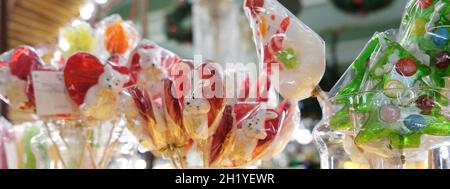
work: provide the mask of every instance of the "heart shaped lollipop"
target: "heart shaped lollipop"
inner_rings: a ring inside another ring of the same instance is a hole
[[[31,72],[37,70],[42,70],[44,66],[41,60],[35,51],[32,47],[23,46],[17,48],[11,53],[9,63],[9,68],[12,75],[17,77],[20,81],[11,81],[13,85],[21,83],[21,81],[25,83],[25,87],[20,89],[14,89],[19,93],[25,92],[26,97],[28,102],[17,102],[18,103],[25,103],[19,108],[33,108],[35,105],[34,89],[31,78]],[[14,93],[15,97],[10,96],[10,98],[14,99],[21,99],[19,98],[15,98],[22,95]],[[16,104],[16,101],[11,103]],[[17,100],[10,100],[15,101]]]
[[[20,79],[26,81],[31,74],[32,70],[38,70],[43,68],[43,64],[40,59],[36,52],[31,48],[30,47],[22,46],[24,47],[19,47],[15,49],[11,55],[10,61],[9,65],[11,73],[16,76]]]
[[[99,76],[104,72],[104,66],[97,57],[88,53],[78,53],[71,56],[67,61],[66,66],[64,70],[64,78],[66,87],[71,98],[77,105],[82,105],[84,101],[87,91],[93,86],[97,84]]]

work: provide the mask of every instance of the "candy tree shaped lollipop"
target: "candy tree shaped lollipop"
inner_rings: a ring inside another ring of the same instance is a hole
[[[44,66],[41,60],[35,51],[32,47],[22,46],[8,52],[8,56],[4,56],[4,62],[1,64],[0,69],[1,78],[0,79],[0,94],[9,104],[13,108],[29,109],[29,108],[33,109],[35,107],[34,96],[34,90],[31,79],[31,71],[43,69]]]
[[[300,100],[310,97],[312,92],[316,87],[323,75],[325,70],[325,44],[321,38],[299,20],[276,0],[246,0],[244,4],[244,8],[251,25],[260,61],[261,67],[269,70],[272,75],[277,75],[276,70],[271,70],[279,67],[279,86],[275,86],[279,92],[285,99]]]
[[[368,71],[364,75],[364,79],[357,94],[351,94],[347,96],[350,102],[350,108],[357,133],[355,140],[356,144],[362,146],[372,146],[373,148],[367,147],[364,149],[378,149],[380,142],[390,146],[393,149],[411,149],[426,148],[437,143],[432,140],[422,139],[425,136],[447,136],[449,121],[440,114],[442,106],[448,103],[448,98],[444,96],[438,91],[430,87],[427,78],[430,74],[430,68],[417,59],[410,53],[389,38],[384,36],[378,37],[380,48],[371,61]],[[382,154],[392,156],[396,154],[390,154],[385,151]],[[346,89],[352,89],[349,85]],[[343,115],[336,114],[334,117]]]
[[[350,119],[349,114],[350,102],[345,98],[338,98],[341,96],[345,96],[354,94],[359,92],[363,86],[367,73],[371,64],[371,60],[376,56],[380,48],[379,38],[381,34],[377,33],[366,45],[360,54],[353,63],[350,67],[343,75],[334,87],[330,90],[329,95],[331,98],[336,97],[334,104],[341,106],[340,108],[327,107],[328,99],[321,99],[324,106],[322,108],[330,115],[324,115],[324,119],[329,117],[329,126],[333,129],[340,130],[344,130],[352,128],[352,123]]]

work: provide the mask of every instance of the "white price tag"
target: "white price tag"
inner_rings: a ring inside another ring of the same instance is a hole
[[[41,116],[46,116],[64,114],[71,114],[75,112],[75,108],[69,97],[65,87],[63,72],[45,71],[33,71],[32,76],[35,96],[36,108],[37,114]]]

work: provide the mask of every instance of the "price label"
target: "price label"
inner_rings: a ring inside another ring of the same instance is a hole
[[[75,112],[75,108],[69,97],[65,86],[63,72],[47,71],[33,71],[32,75],[35,97],[37,114],[41,116],[47,116],[65,114],[71,114]]]

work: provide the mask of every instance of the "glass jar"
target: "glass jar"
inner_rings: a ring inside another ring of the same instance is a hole
[[[35,136],[32,141],[33,152],[35,153],[39,163],[39,168],[74,169],[102,169],[108,167],[116,152],[116,148],[121,144],[120,139],[125,131],[125,122],[121,119],[110,121],[92,121],[78,120],[56,119],[51,119],[44,122],[39,135]]]

